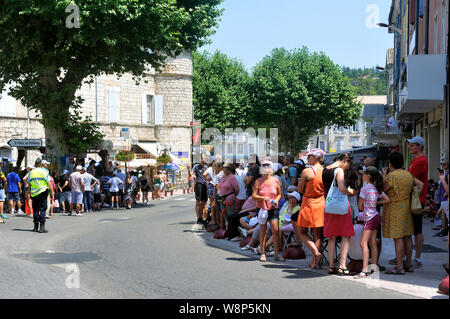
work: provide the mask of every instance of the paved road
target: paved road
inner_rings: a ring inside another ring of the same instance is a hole
[[[0,226],[0,266],[3,274],[0,278],[1,298],[172,298],[176,299],[269,298],[299,299],[314,298],[414,298],[409,295],[382,288],[374,288],[361,283],[303,269],[296,261],[259,263],[258,256],[248,253],[241,253],[237,243],[212,239],[212,234],[195,230],[193,209],[194,203],[192,194],[151,203],[148,207],[117,211],[105,210],[80,217],[57,215],[47,222],[48,234],[31,233],[32,221],[26,217],[12,217]]]

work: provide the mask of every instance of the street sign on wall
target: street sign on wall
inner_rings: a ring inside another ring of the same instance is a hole
[[[12,147],[25,148],[38,148],[42,147],[42,140],[40,139],[12,139],[8,141],[7,144]]]

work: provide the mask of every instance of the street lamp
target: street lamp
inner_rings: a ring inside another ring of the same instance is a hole
[[[383,23],[378,23],[376,24],[380,27],[389,28],[389,30],[391,30],[400,34],[401,34],[401,29],[398,28],[392,25],[390,25]]]

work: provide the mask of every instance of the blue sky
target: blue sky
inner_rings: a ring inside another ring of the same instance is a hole
[[[377,22],[387,22],[390,8],[391,0],[230,0],[225,0],[222,5],[225,9],[215,35],[211,37],[212,44],[199,49],[201,52],[205,50],[212,52],[219,49],[230,57],[240,59],[249,70],[255,65],[274,48],[281,47],[288,49],[300,48],[305,45],[312,51],[322,51],[337,64],[353,67],[370,67],[378,65],[384,66],[386,50],[393,46],[393,36],[387,32],[386,28],[371,27]]]

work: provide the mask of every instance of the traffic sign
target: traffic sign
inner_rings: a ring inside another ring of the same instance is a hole
[[[8,141],[7,144],[12,147],[25,148],[38,148],[42,147],[42,140],[40,139],[12,139]]]

